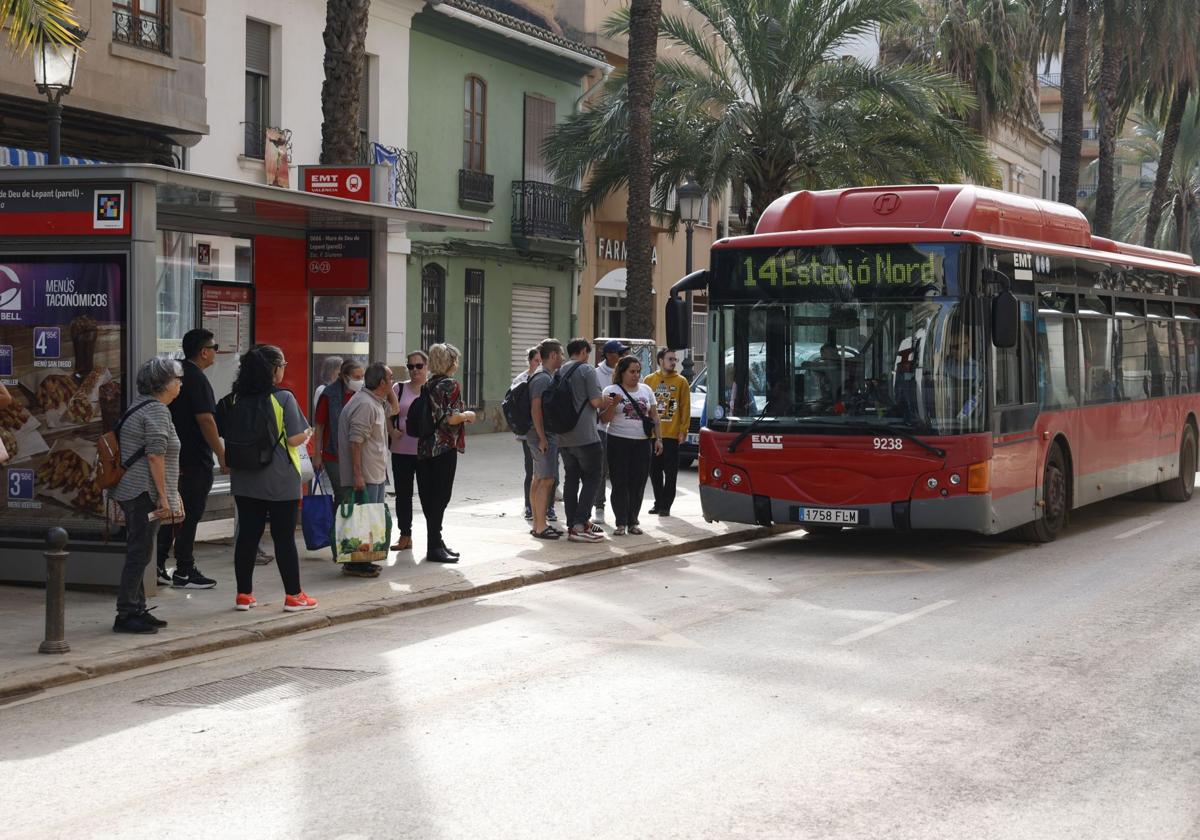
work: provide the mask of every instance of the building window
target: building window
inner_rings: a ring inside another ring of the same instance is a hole
[[[486,84],[480,77],[472,75],[466,78],[464,89],[464,158],[463,168],[468,171],[479,172],[486,172]]]
[[[554,183],[543,153],[544,143],[553,131],[556,119],[556,106],[554,101],[532,94],[525,94],[524,102],[523,180],[544,183]]]
[[[113,41],[153,50],[166,54],[170,52],[169,33],[167,15],[167,0],[113,0]]]
[[[598,294],[594,299],[594,325],[593,334],[597,337],[619,337],[624,335],[624,301],[622,297]]]
[[[433,262],[425,266],[422,272],[421,291],[421,323],[420,327],[421,347],[426,350],[433,345],[444,341],[444,308],[446,271],[439,265]]]
[[[463,376],[465,389],[464,398],[468,408],[477,408],[482,400],[483,366],[483,291],[484,271],[475,269],[467,269],[465,277],[464,347]]]
[[[244,155],[249,158],[264,159],[265,131],[270,122],[270,109],[271,27],[258,21],[246,20],[246,35],[244,145]]]

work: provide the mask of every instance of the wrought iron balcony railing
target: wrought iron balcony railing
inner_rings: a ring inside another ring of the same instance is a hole
[[[134,15],[131,11],[119,8],[113,8],[113,41],[115,42],[152,50],[165,54],[170,54],[169,27],[165,20]]]
[[[1040,86],[1057,88],[1061,87],[1061,73],[1044,73],[1038,75],[1037,79]]]
[[[582,237],[582,225],[576,207],[580,195],[579,191],[552,184],[530,181],[513,181],[512,186],[513,207],[512,218],[512,229],[514,236],[539,237],[569,241],[580,241]]]
[[[403,149],[364,139],[360,149],[360,161],[365,165],[387,165],[393,167],[394,181],[392,188],[396,206],[416,208],[417,172],[417,152]]]
[[[471,202],[490,205],[494,203],[494,176],[483,172],[461,169],[459,173],[459,202]]]

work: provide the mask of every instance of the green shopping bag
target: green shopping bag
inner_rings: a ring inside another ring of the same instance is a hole
[[[350,491],[337,507],[334,522],[332,546],[335,563],[358,563],[379,562],[387,559],[390,542],[392,525],[390,512],[386,503],[367,503],[365,493]]]

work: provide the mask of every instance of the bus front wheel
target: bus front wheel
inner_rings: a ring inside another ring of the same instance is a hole
[[[1021,535],[1033,542],[1053,542],[1066,526],[1069,512],[1069,475],[1061,448],[1055,444],[1048,454],[1044,470],[1042,486],[1042,517],[1024,526],[1021,530]]]
[[[1197,439],[1194,427],[1190,423],[1185,426],[1180,447],[1179,462],[1179,475],[1175,478],[1158,484],[1160,497],[1165,501],[1176,502],[1187,502],[1193,494],[1197,467]]]

